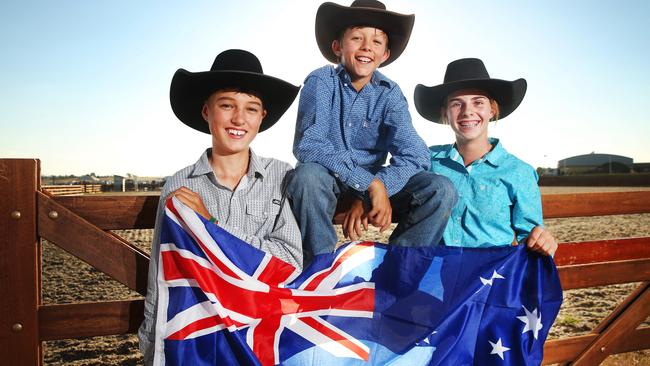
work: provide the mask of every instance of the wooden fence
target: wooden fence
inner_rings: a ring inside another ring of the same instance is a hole
[[[143,316],[143,299],[57,305],[43,305],[41,299],[41,238],[52,242],[133,290],[144,295],[146,290],[148,255],[108,230],[153,228],[158,196],[53,196],[41,190],[40,183],[40,162],[33,159],[0,159],[0,286],[0,360],[6,365],[42,365],[42,341],[136,332]],[[650,327],[637,328],[650,314],[650,237],[562,244],[555,257],[564,290],[634,282],[642,283],[592,331],[584,335],[546,341],[544,364],[567,363],[574,365],[597,365],[611,354],[650,348]],[[543,196],[545,218],[553,218],[641,213],[650,213],[650,192],[622,192],[618,193],[564,194]]]
[[[43,185],[40,190],[46,191],[52,195],[56,196],[67,195],[76,195],[92,193],[98,193],[102,192],[102,184],[81,184],[77,185]]]

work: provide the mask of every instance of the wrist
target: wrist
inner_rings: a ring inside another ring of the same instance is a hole
[[[382,187],[383,187],[383,182],[377,178],[374,178],[371,182],[368,188],[369,193],[370,192],[373,192]]]

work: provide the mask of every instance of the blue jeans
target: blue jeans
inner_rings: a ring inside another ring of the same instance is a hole
[[[326,168],[316,163],[299,163],[292,173],[287,189],[294,215],[300,228],[303,244],[305,266],[312,261],[314,255],[332,252],[337,242],[337,235],[332,223],[338,199],[342,194],[351,193],[362,194],[349,187],[334,177]],[[394,220],[397,219],[398,225],[390,237],[389,243],[394,245],[409,246],[429,246],[439,244],[451,211],[457,200],[457,192],[448,178],[427,171],[423,171],[410,178],[402,190],[390,197]]]

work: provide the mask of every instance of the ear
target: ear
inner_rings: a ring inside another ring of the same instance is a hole
[[[440,109],[441,122],[444,124],[448,124],[447,114],[446,116],[446,114],[447,110],[445,106],[441,106]]]
[[[331,46],[332,50],[336,56],[340,58],[342,54],[341,45],[339,41],[335,39],[336,40],[332,41],[332,45]]]
[[[262,114],[262,121],[267,115],[267,110],[265,109],[263,109]]]
[[[208,117],[208,106],[206,101],[203,105],[201,113],[203,118],[206,122],[209,122]]]
[[[382,57],[381,62],[380,64],[385,62],[390,56],[390,49],[386,49],[386,51],[385,51],[383,56]]]

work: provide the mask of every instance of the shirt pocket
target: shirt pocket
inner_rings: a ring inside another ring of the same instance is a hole
[[[267,231],[273,224],[280,210],[280,206],[273,203],[270,199],[267,201],[249,201],[246,205],[246,226],[249,234],[256,233],[260,233],[260,231]]]
[[[368,150],[378,150],[383,149],[383,145],[385,144],[384,138],[382,138],[383,132],[383,127],[382,118],[367,118],[361,122],[361,124],[357,130],[354,141],[354,147],[359,149]]]
[[[480,214],[481,220],[497,226],[511,226],[511,210],[513,204],[506,186],[500,180],[482,180],[475,185],[474,190],[474,199],[476,203],[475,208]]]

